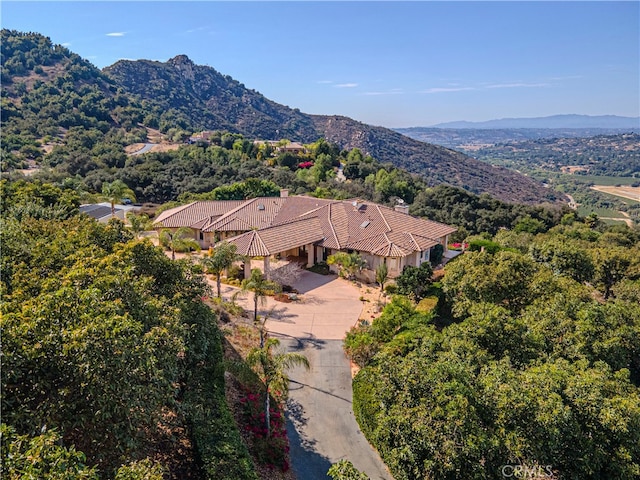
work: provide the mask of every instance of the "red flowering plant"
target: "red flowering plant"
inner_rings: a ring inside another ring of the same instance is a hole
[[[311,168],[314,164],[314,162],[308,161],[304,161],[306,162],[301,162],[298,166],[298,168],[302,169],[306,169]]]
[[[270,407],[270,433],[266,427],[264,403],[262,395],[254,393],[250,389],[245,387],[244,396],[240,400],[244,422],[244,428],[250,435],[252,446],[252,450],[258,462],[272,469],[279,468],[283,473],[289,470],[288,456],[289,450],[289,444],[285,424],[285,419],[280,402],[273,402]]]
[[[246,362],[254,371],[262,384],[262,395],[247,396],[248,424],[252,425],[254,443],[258,457],[263,456],[259,461],[263,461],[268,465],[273,465],[283,469],[289,468],[286,460],[288,449],[288,442],[282,414],[282,405],[287,396],[289,380],[286,371],[295,366],[302,366],[309,369],[308,359],[302,354],[295,352],[286,352],[280,346],[279,340],[275,338],[267,338],[259,348],[252,349],[246,357]],[[264,401],[263,407],[260,400]]]

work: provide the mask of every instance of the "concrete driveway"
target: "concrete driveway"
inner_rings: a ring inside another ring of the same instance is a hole
[[[300,300],[292,303],[280,303],[269,297],[265,306],[259,306],[259,316],[268,315],[267,326],[270,336],[278,338],[287,350],[302,353],[309,359],[311,366],[309,372],[299,367],[290,371],[290,395],[287,404],[287,431],[290,439],[292,468],[299,480],[329,479],[326,473],[332,464],[342,459],[349,460],[373,480],[393,480],[377,453],[369,444],[361,432],[353,414],[352,403],[351,368],[342,348],[342,340],[349,329],[356,324],[362,310],[359,289],[349,282],[334,275],[325,276],[306,271],[294,286],[300,293]],[[248,293],[237,302],[252,312],[253,306],[252,294]],[[227,299],[236,289],[223,285],[223,294]]]
[[[290,394],[287,403],[287,431],[290,440],[292,467],[299,480],[328,479],[326,473],[332,464],[342,459],[347,459],[372,480],[393,480],[383,462],[361,432],[353,414],[352,404],[351,372],[349,363],[344,354],[341,340],[326,340],[316,339],[312,342],[294,339],[281,340],[290,351],[297,351],[307,356],[311,365],[310,372],[298,367],[290,371]]]
[[[272,336],[290,337],[304,339],[342,340],[349,329],[356,324],[362,310],[362,303],[359,299],[359,290],[349,282],[334,275],[319,275],[305,270],[294,287],[299,291],[299,300],[288,303],[279,302],[268,296],[264,305],[259,304],[258,313],[262,318],[268,317],[266,326]],[[253,312],[253,293],[247,292],[236,302],[249,311]],[[238,289],[222,284],[222,293],[224,298],[228,298]]]

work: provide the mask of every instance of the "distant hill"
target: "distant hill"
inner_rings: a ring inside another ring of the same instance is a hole
[[[392,130],[368,125],[346,117],[310,115],[277,103],[210,67],[196,65],[184,54],[163,62],[144,60],[119,62],[101,71],[82,58],[39,34],[2,30],[2,145],[3,161],[8,167],[23,168],[20,164],[43,161],[57,169],[59,174],[91,176],[93,184],[99,184],[104,172],[123,167],[128,160],[123,147],[146,140],[146,127],[158,129],[163,133],[178,129],[193,132],[201,130],[224,130],[242,135],[248,139],[286,139],[308,143],[324,138],[344,149],[357,148],[381,162],[388,163],[424,177],[428,185],[450,184],[478,194],[486,193],[505,201],[535,203],[557,200],[558,195],[527,176],[478,161],[462,153],[412,139]]]
[[[615,129],[627,129],[640,131],[640,117],[626,117],[611,115],[590,116],[586,115],[567,114],[565,115],[557,115],[542,117],[520,118],[506,118],[479,122],[459,121],[449,122],[432,125],[433,128],[474,129],[516,129],[521,128],[538,129],[542,128],[559,129],[580,129],[584,128]]]
[[[567,172],[574,171],[602,176],[629,177],[640,178],[640,134],[629,133],[614,135],[602,135],[585,138],[563,138],[541,139],[502,143],[478,148],[473,151],[474,156],[481,160],[493,163],[508,162],[509,166],[520,170],[537,169],[556,172]],[[582,167],[575,170],[568,167]]]
[[[184,114],[195,127],[210,129],[225,129],[242,134],[250,138],[265,139],[287,138],[294,141],[311,142],[321,137],[346,149],[356,148],[384,163],[389,163],[426,177],[428,184],[435,185],[445,183],[462,187],[474,193],[488,193],[503,200],[532,203],[556,199],[555,195],[536,181],[507,169],[492,167],[463,154],[438,146],[417,141],[392,130],[368,125],[343,116],[330,116],[310,115],[273,102],[257,92],[207,66],[197,66],[183,54],[164,63],[144,60],[119,62],[104,69],[104,73],[129,92],[149,102],[155,102]]]

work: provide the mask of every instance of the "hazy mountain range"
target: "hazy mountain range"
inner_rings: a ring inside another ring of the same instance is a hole
[[[478,122],[460,121],[447,122],[429,126],[433,128],[460,129],[466,128],[473,129],[518,129],[522,128],[531,129],[625,129],[640,131],[640,117],[627,117],[612,115],[603,115],[595,116],[571,114],[565,114],[542,117],[518,118],[505,118]]]

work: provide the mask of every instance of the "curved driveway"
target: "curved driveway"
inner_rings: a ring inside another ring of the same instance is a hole
[[[151,148],[156,144],[150,143],[145,143],[143,147],[139,150],[130,154],[133,156],[134,155],[139,155],[145,153],[146,153],[151,150]]]
[[[283,346],[289,350],[306,354],[312,367],[309,371],[299,368],[290,371],[290,394],[287,406],[287,431],[290,439],[292,467],[299,480],[328,479],[326,472],[332,464],[342,459],[350,460],[354,466],[365,473],[373,480],[393,480],[378,454],[369,444],[361,432],[353,414],[350,364],[342,349],[342,340],[346,332],[357,322],[362,310],[362,304],[359,299],[359,290],[350,283],[334,275],[324,276],[305,271],[295,286],[300,293],[300,301],[282,304],[269,297],[266,305],[259,308],[259,315],[268,315],[267,326],[271,336],[279,338]],[[237,301],[248,309],[253,309],[251,294]],[[236,290],[231,287],[223,285],[223,296],[228,296]]]

